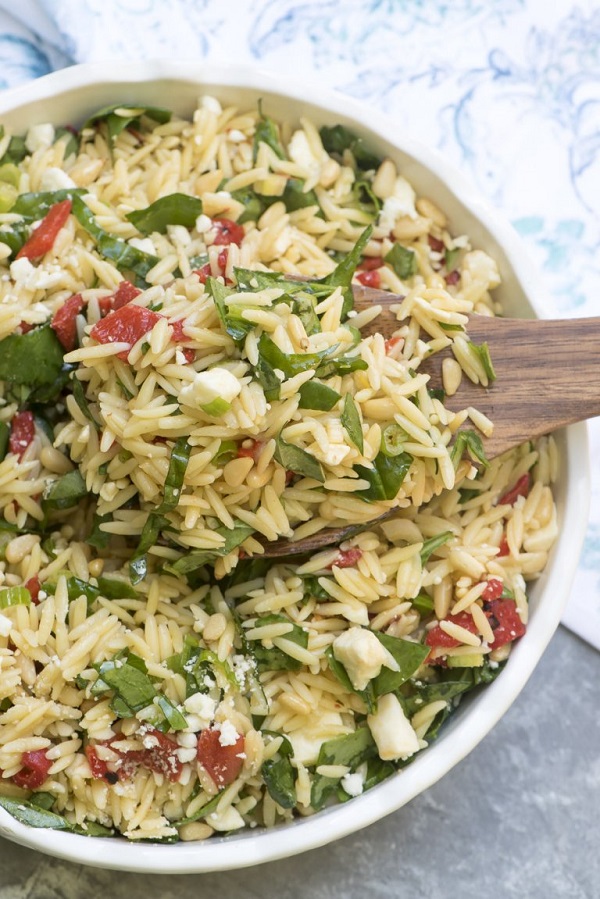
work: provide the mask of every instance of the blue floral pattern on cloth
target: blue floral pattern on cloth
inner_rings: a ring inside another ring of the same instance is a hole
[[[346,93],[382,112],[413,136],[439,151],[466,175],[515,227],[539,270],[541,294],[549,316],[600,315],[600,13],[596,0],[494,0],[348,0],[179,0],[19,0],[0,0],[0,88],[6,88],[76,62],[165,58],[253,64],[275,73],[285,71]],[[600,419],[590,422],[594,470],[592,513],[587,540],[565,623],[600,647]]]

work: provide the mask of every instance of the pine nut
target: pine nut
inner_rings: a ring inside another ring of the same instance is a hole
[[[255,461],[250,457],[241,457],[232,460],[225,465],[223,471],[223,476],[226,483],[231,487],[236,488],[242,485],[253,466]]]
[[[444,390],[448,396],[454,395],[457,391],[460,385],[462,378],[462,369],[458,362],[452,358],[445,358],[442,363],[442,378]]]
[[[210,616],[203,629],[203,639],[208,642],[213,642],[219,639],[225,631],[227,624],[227,620],[222,613],[218,612]]]
[[[44,446],[40,453],[40,461],[45,468],[49,471],[56,474],[65,474],[69,472],[73,469],[73,465],[68,457],[52,446]]]

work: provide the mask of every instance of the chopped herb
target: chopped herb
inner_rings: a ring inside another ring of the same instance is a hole
[[[406,280],[416,274],[418,270],[418,264],[416,255],[414,251],[406,248],[397,242],[384,258],[385,262],[391,265],[397,276],[402,280]]]
[[[13,606],[20,605],[30,606],[31,602],[31,595],[28,589],[22,586],[13,586],[0,589],[0,609],[5,609]]]
[[[85,389],[82,381],[78,378],[76,372],[71,372],[70,379],[71,389],[76,402],[78,406],[84,415],[93,425],[96,430],[100,430],[101,426],[92,413],[85,394]]]
[[[369,487],[356,492],[356,495],[369,502],[394,499],[396,496],[413,460],[411,455],[403,452],[396,456],[391,457],[380,451],[370,467],[355,465],[354,470],[361,478],[369,481]]]
[[[157,508],[150,513],[143,529],[137,549],[130,561],[129,566],[131,582],[135,585],[145,578],[147,571],[147,552],[157,541],[160,531],[170,526],[164,515],[176,508],[179,502],[191,450],[190,446],[184,437],[180,437],[173,446],[163,493],[163,500]]]
[[[221,547],[188,553],[177,560],[165,566],[166,570],[179,575],[187,575],[198,570],[210,562],[214,563],[216,559],[227,555],[235,549],[256,531],[252,527],[237,521],[234,528],[230,529],[224,526],[213,529],[218,534],[224,538],[224,543]]]
[[[460,430],[451,449],[451,461],[456,469],[462,458],[465,451],[467,451],[472,460],[481,463],[484,467],[489,464],[483,445],[481,438],[474,430]]]
[[[365,171],[378,168],[381,162],[379,157],[367,149],[362,138],[347,128],[339,124],[331,127],[323,126],[319,131],[324,149],[330,154],[343,158],[345,150],[350,150],[358,168]]]
[[[59,395],[68,377],[68,372],[63,365],[63,349],[53,330],[47,324],[24,334],[11,334],[0,341],[0,380],[16,388],[21,402],[51,402]]]
[[[88,495],[86,484],[79,470],[76,469],[60,477],[49,485],[44,492],[42,499],[42,505],[45,510],[62,510],[71,508],[75,506],[84,498]]]
[[[460,254],[460,248],[456,247],[458,248],[446,249],[444,256],[445,266],[448,272],[450,272],[454,270]]]
[[[330,411],[341,398],[339,393],[321,382],[311,380],[301,386],[299,392],[300,399],[299,408],[326,411]]]
[[[496,379],[496,375],[493,366],[487,342],[483,342],[482,344],[476,344],[471,341],[468,341],[469,348],[474,353],[481,363],[481,364],[490,383]]]
[[[213,298],[217,312],[227,333],[239,344],[245,340],[247,334],[255,328],[255,324],[243,318],[242,314],[244,307],[226,304],[225,299],[237,292],[218,280],[209,276],[206,281],[206,289]]]
[[[432,554],[441,546],[454,536],[452,531],[445,531],[423,542],[423,544],[420,555],[422,565],[424,566],[427,562]]]
[[[350,439],[362,455],[364,449],[364,444],[361,420],[356,404],[351,394],[347,393],[344,397],[344,402],[340,420]]]
[[[293,756],[293,747],[289,740],[281,734],[273,734],[273,736],[282,737],[282,741],[276,755],[263,762],[261,772],[270,796],[281,808],[290,809],[295,807],[297,800],[295,786],[295,771],[290,760]]]
[[[354,770],[365,761],[378,755],[377,749],[368,727],[360,727],[353,733],[332,739],[322,744],[317,761],[317,767],[335,765],[342,765]],[[311,806],[316,810],[321,809],[329,797],[335,794],[339,782],[338,779],[315,774],[311,792]]]
[[[269,649],[263,646],[260,641],[252,641],[251,652],[256,662],[259,673],[266,671],[283,670],[299,670],[303,664],[276,646]],[[284,635],[283,639],[288,640],[305,649],[308,645],[308,633],[299,626],[294,624],[291,630]],[[259,627],[282,623],[291,624],[290,619],[281,614],[272,614],[257,619],[253,627]]]
[[[278,126],[272,119],[262,113],[262,104],[259,103],[259,109],[260,117],[256,125],[254,136],[253,155],[253,160],[255,163],[261,143],[266,143],[279,159],[285,159],[286,155],[280,140]]]
[[[143,115],[160,124],[170,121],[172,113],[165,108],[147,106],[131,107],[120,105],[111,105],[97,111],[84,123],[83,128],[90,128],[105,122],[111,142],[115,140],[122,131],[132,126],[139,127],[140,119]]]
[[[317,459],[301,448],[293,444],[290,444],[284,441],[280,434],[276,439],[276,446],[274,457],[279,464],[287,471],[291,471],[304,477],[311,478],[323,483],[325,479],[321,465]]]

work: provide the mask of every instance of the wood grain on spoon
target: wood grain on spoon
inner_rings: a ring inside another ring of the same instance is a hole
[[[565,426],[600,414],[600,317],[562,320],[511,319],[473,314],[468,316],[467,335],[476,344],[487,342],[496,377],[488,387],[474,384],[464,375],[457,393],[444,401],[445,406],[454,411],[473,406],[495,423],[491,437],[481,435],[486,454],[491,459],[512,448]],[[362,525],[326,529],[306,539],[295,541],[280,540],[275,543],[265,543],[265,557],[272,557],[312,552],[343,541],[373,523],[395,514],[394,509],[384,516]],[[361,310],[375,304],[384,307],[379,316],[362,330],[363,335],[378,332],[388,339],[400,326],[390,307],[398,304],[402,298],[385,292],[356,286],[354,290],[356,310]],[[431,375],[431,386],[440,386],[442,360],[451,353],[447,350],[424,359],[418,369]]]

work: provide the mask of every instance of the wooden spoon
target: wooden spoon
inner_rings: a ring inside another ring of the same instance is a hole
[[[496,377],[488,387],[474,384],[464,375],[456,395],[445,398],[444,405],[455,411],[472,405],[494,422],[493,436],[481,436],[487,457],[491,459],[512,448],[562,427],[600,414],[600,317],[562,320],[511,319],[470,314],[466,328],[469,339],[478,345],[487,341]],[[362,524],[326,529],[310,537],[296,541],[281,540],[265,544],[265,557],[312,553],[324,547],[338,543],[395,514],[397,510],[392,510],[383,516]],[[388,339],[400,326],[390,307],[401,302],[401,297],[382,291],[354,286],[355,308],[360,311],[374,304],[382,305],[382,313],[362,330],[363,335],[378,332]],[[447,350],[424,359],[417,370],[430,374],[432,387],[441,386],[441,369],[443,358],[451,353]]]

